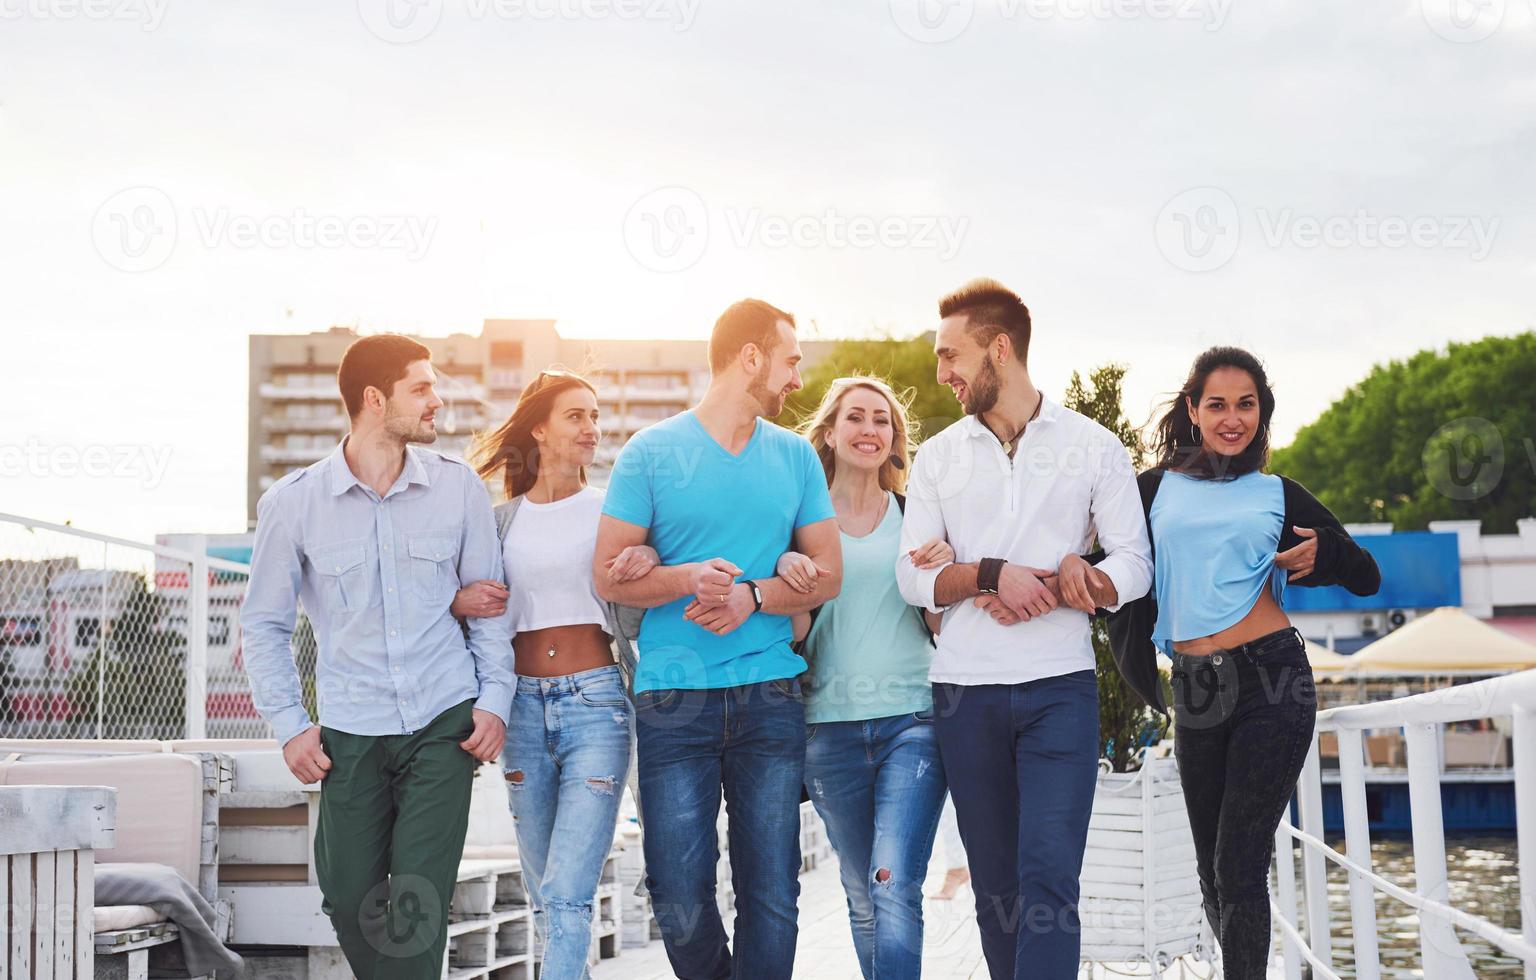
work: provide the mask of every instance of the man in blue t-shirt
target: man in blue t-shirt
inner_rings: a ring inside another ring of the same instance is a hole
[[[769,421],[800,386],[800,352],[791,315],[758,299],[733,303],[717,321],[708,344],[712,384],[696,408],[636,433],[619,454],[607,493],[594,558],[594,577],[602,599],[647,608],[637,642],[636,727],[648,890],[673,969],[679,977],[731,978],[733,957],[715,899],[718,811],[723,789],[730,813],[729,847],[736,894],[735,959],[762,980],[791,977],[797,936],[800,795],[803,776],[805,725],[798,678],[807,665],[791,648],[791,617],[836,597],[842,580],[839,532],[820,460],[807,441]],[[662,563],[641,579],[621,584],[610,581],[607,566],[625,547],[649,543]],[[777,559],[790,548],[812,557],[820,570],[814,593],[800,594],[774,575]]]

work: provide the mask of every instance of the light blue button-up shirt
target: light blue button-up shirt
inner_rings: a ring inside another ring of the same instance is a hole
[[[241,613],[244,659],[252,684],[254,704],[283,744],[311,726],[290,644],[300,601],[313,625],[318,648],[316,683],[321,725],[359,735],[409,734],[427,726],[438,714],[466,700],[507,720],[515,688],[513,649],[500,618],[468,618],[468,641],[448,608],[461,584],[483,579],[505,581],[491,504],[483,484],[468,464],[416,446],[407,446],[402,474],[383,498],[356,478],[342,453],[345,441],[325,459],[279,480],[260,498],[250,580]]]

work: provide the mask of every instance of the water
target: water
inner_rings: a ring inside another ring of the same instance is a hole
[[[1518,932],[1520,927],[1517,847],[1514,838],[1469,837],[1448,840],[1446,854],[1451,906],[1508,930]],[[1415,910],[1378,892],[1376,898],[1378,944],[1383,978],[1415,978],[1424,976],[1420,962],[1418,919]],[[1329,862],[1328,895],[1333,935],[1334,965],[1341,978],[1355,976],[1346,871]],[[1478,978],[1522,977],[1522,963],[1481,938],[1458,929],[1457,934]],[[1405,839],[1372,842],[1373,870],[1394,883],[1410,890],[1414,887],[1412,844]],[[1341,852],[1346,851],[1341,839],[1328,843]]]

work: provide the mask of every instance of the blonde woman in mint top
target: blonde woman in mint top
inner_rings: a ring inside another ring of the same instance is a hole
[[[931,633],[921,611],[901,598],[895,574],[901,531],[908,423],[901,401],[882,380],[860,377],[837,379],[802,429],[823,463],[839,525],[843,558],[843,589],[837,597],[795,622],[809,670],[802,678],[807,726],[805,780],[808,795],[827,825],[830,842],[837,854],[860,968],[865,978],[906,978],[920,975],[923,931],[922,887],[947,789],[932,722]],[[809,560],[792,552],[780,559],[778,571],[791,585],[807,592],[815,577]],[[931,542],[920,550],[924,566],[953,559],[947,543]]]

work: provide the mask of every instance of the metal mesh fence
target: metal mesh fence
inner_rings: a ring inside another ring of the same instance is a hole
[[[78,531],[0,517],[0,738],[149,739],[271,737],[270,727],[255,712],[243,663],[239,616],[248,576],[241,564],[175,548],[110,539]],[[295,632],[294,652],[307,691],[312,691],[315,649],[312,631],[302,616]]]

